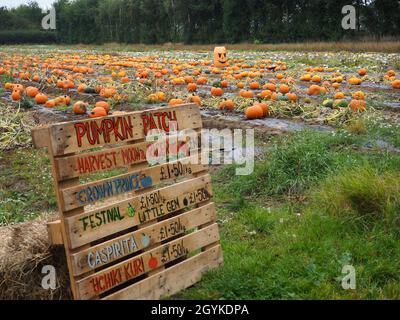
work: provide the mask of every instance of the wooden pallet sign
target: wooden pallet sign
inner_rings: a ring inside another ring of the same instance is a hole
[[[200,111],[195,104],[131,112],[113,116],[53,124],[32,129],[33,144],[37,148],[47,147],[51,161],[55,188],[61,220],[47,224],[50,238],[54,244],[64,244],[70,277],[71,288],[74,299],[159,299],[173,294],[192,285],[201,279],[202,274],[221,265],[223,261],[218,229],[212,197],[213,193],[207,164],[201,164],[197,138],[202,126]],[[164,161],[148,163],[148,155],[155,150],[159,156],[165,149]],[[158,139],[146,139],[155,130],[167,133]],[[174,144],[175,148],[156,149],[156,144],[166,141],[168,146]],[[178,135],[182,130],[186,130],[188,134]]]

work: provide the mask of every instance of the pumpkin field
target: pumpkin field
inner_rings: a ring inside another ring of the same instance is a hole
[[[224,258],[224,266],[206,274],[200,282],[169,299],[400,299],[400,78],[400,53],[375,50],[359,52],[328,50],[264,50],[254,45],[248,50],[246,46],[224,47],[206,46],[202,48],[187,46],[178,49],[126,46],[21,45],[0,47],[0,276],[0,299],[71,299],[62,252],[50,247],[46,240],[45,222],[57,219],[57,204],[52,182],[50,161],[45,151],[32,148],[31,128],[38,125],[123,114],[127,112],[192,103],[199,107],[205,128],[255,129],[255,166],[252,175],[235,176],[235,165],[210,166]],[[51,292],[40,289],[40,266],[48,264],[60,266],[57,288]],[[357,282],[356,289],[345,290],[342,286],[342,268],[346,265],[355,266]],[[106,177],[117,174],[111,171],[98,177]]]

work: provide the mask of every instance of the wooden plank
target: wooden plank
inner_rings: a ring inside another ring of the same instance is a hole
[[[142,280],[103,298],[105,300],[155,300],[165,298],[174,294],[192,285],[201,280],[202,275],[207,272],[222,265],[223,261],[222,250],[220,245],[216,245],[209,249],[188,259],[146,279]]]
[[[88,174],[95,173],[140,163],[146,162],[146,155],[147,147],[153,143],[147,142],[143,142],[136,144],[128,145],[116,148],[103,149],[103,150],[94,152],[74,155],[55,159],[58,165],[60,179],[63,180]]]
[[[69,217],[65,220],[67,230],[70,236],[70,245],[72,249],[115,233],[156,219],[160,217],[169,215],[175,212],[208,200],[212,197],[211,179],[208,174],[201,177],[189,180],[156,190],[133,197],[117,203]]]
[[[63,244],[62,232],[61,227],[61,221],[59,220],[55,220],[57,221],[48,222],[47,225],[47,229],[50,242],[53,245],[59,245]]]
[[[79,185],[79,178],[70,179],[65,181],[59,182],[58,175],[58,171],[54,159],[54,155],[51,148],[49,146],[48,150],[49,156],[51,162],[53,181],[55,192],[57,199],[58,209],[60,213],[62,241],[64,242],[64,247],[66,255],[68,270],[72,270],[72,262],[71,258],[70,251],[68,244],[70,242],[69,235],[65,227],[65,217],[62,208],[62,199],[60,189],[67,188]],[[80,299],[75,280],[73,276],[72,272],[69,272],[70,284],[71,289],[74,299]],[[83,212],[84,208],[80,208],[76,210],[76,214]]]
[[[196,104],[187,104],[178,106],[131,112],[122,115],[106,117],[54,124],[49,127],[53,153],[57,156],[63,155],[107,145],[114,145],[119,143],[142,139],[147,135],[150,130],[162,130],[166,133],[171,132],[170,124],[171,120],[177,123],[177,130],[201,128],[202,124],[200,112]]]
[[[187,212],[182,214],[149,226],[102,243],[79,252],[72,255],[73,259],[73,271],[75,276],[109,264],[117,260],[125,257],[143,249],[149,248],[161,242],[183,234],[188,231],[205,223],[215,221],[215,208],[213,203]]]
[[[99,201],[105,201],[105,200],[126,194],[131,194],[144,189],[155,186],[161,182],[190,176],[196,173],[204,171],[209,166],[201,164],[198,155],[181,159],[164,164],[146,168],[109,178],[71,188],[62,190],[63,206],[64,211],[69,211],[73,209],[93,204]]]
[[[63,157],[55,159],[56,164],[59,171],[58,174],[60,180],[69,179],[80,176],[134,165],[147,162],[147,153],[153,155],[154,151],[159,143],[165,143],[167,140],[168,146],[173,143],[177,146],[165,150],[168,157],[174,156],[178,158],[182,158],[189,155],[190,145],[190,137],[167,136],[163,139],[150,142],[149,141],[126,145],[114,148],[104,148],[100,151],[78,154],[71,156]]]
[[[219,241],[218,224],[213,225],[175,240],[139,255],[126,260],[87,277],[77,282],[77,287],[79,291],[81,299],[89,299],[148,272],[160,266],[184,256],[193,251],[204,246]]]
[[[43,126],[38,126],[32,129],[31,131],[32,141],[34,148],[38,148],[36,149],[47,147],[50,145],[50,138],[49,127],[46,125],[41,125]]]

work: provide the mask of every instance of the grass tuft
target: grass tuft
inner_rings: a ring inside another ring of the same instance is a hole
[[[362,167],[362,168],[346,170],[337,176],[333,176],[323,182],[313,196],[315,204],[319,207],[323,207],[330,214],[337,216],[344,216],[350,214],[355,214],[359,216],[369,216],[384,220],[388,222],[399,220],[400,216],[400,173],[388,171],[381,173],[369,167]]]

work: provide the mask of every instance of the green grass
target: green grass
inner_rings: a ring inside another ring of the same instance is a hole
[[[38,216],[45,211],[52,211],[56,210],[56,201],[53,189],[53,183],[50,166],[50,161],[44,150],[22,149],[17,149],[16,151],[10,152],[0,152],[0,164],[1,168],[0,177],[0,224],[24,221]]]
[[[254,174],[248,178],[234,176],[233,167],[224,169],[214,176],[215,201],[220,204],[218,211],[225,265],[207,274],[200,283],[180,294],[180,298],[197,299],[400,299],[400,266],[394,262],[400,259],[399,241],[400,195],[400,155],[386,151],[364,152],[359,149],[368,137],[343,133],[333,135],[324,133],[303,132],[287,137],[280,138],[275,148],[268,151],[265,160],[257,163]],[[357,290],[344,290],[341,285],[343,265],[355,266]],[[294,194],[298,197],[288,197]]]
[[[365,121],[368,134],[371,138],[384,140],[389,143],[398,148],[400,148],[400,124],[396,123],[389,122],[379,116],[372,116],[370,117],[366,117]]]
[[[357,220],[359,218],[383,221],[397,228],[400,224],[400,172],[396,171],[388,171],[380,172],[375,168],[367,166],[363,166],[359,168],[346,170],[341,175],[332,177],[321,184],[319,189],[314,196],[314,201],[316,206],[322,206],[326,212],[334,216],[347,218],[352,217]]]

